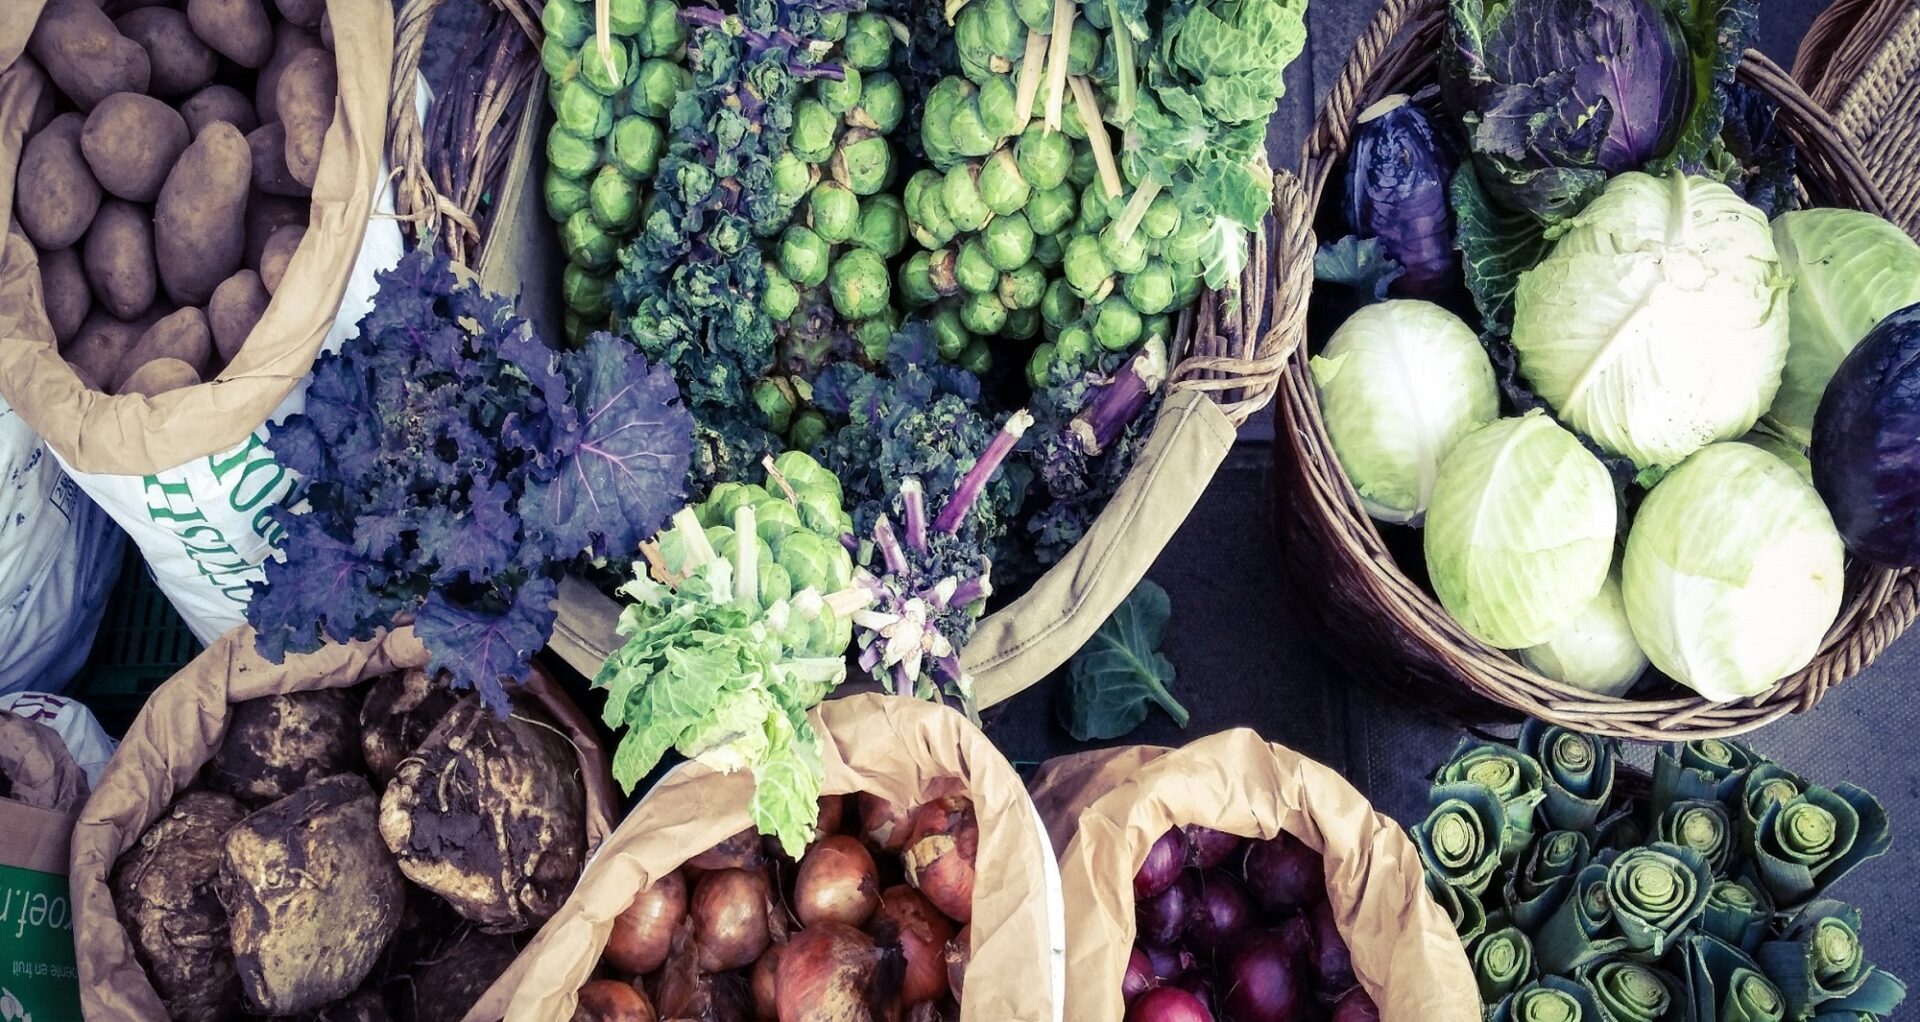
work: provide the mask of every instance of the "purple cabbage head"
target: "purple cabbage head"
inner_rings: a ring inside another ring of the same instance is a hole
[[[1425,111],[1402,93],[1384,98],[1360,114],[1349,151],[1345,210],[1349,228],[1360,238],[1378,238],[1380,250],[1404,271],[1387,285],[1391,294],[1434,300],[1443,297],[1458,281],[1458,259],[1454,243],[1454,215],[1449,202],[1449,188],[1457,160],[1446,137],[1438,132]]]

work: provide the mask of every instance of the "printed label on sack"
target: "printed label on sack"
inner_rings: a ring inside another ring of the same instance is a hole
[[[260,566],[285,533],[271,517],[271,510],[284,502],[297,488],[296,476],[277,462],[265,445],[266,432],[263,427],[234,449],[206,458],[202,472],[180,471],[143,477],[147,518],[178,545],[172,553],[188,562],[211,590],[243,612],[250,595],[250,582],[264,577]],[[213,485],[209,491],[196,491],[195,482],[209,478]]]
[[[80,1018],[76,961],[67,879],[63,876],[8,866],[0,866],[0,1022],[77,1022]]]

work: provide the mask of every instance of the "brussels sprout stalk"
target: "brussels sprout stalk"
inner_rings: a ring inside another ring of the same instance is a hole
[[[1047,82],[1046,128],[1048,132],[1060,131],[1063,126],[1064,103],[1070,62],[1071,31],[1075,15],[1075,0],[1054,0],[1051,47],[1046,60]]]
[[[1148,177],[1138,185],[1134,194],[1113,227],[1116,242],[1123,247],[1128,243],[1144,218],[1152,202],[1162,190],[1160,182],[1152,177]]]
[[[1125,429],[1140,413],[1165,381],[1168,369],[1165,343],[1159,336],[1148,338],[1141,348],[1071,421],[1068,428],[1072,441],[1087,456],[1098,456],[1121,435]]]
[[[1137,98],[1137,89],[1135,59],[1131,30],[1125,18],[1113,11],[1112,16],[1112,39],[1117,87],[1115,98],[1115,115],[1118,123],[1125,124],[1130,120]]]
[[[1044,74],[1048,49],[1048,37],[1030,30],[1027,35],[1026,46],[1017,84],[1015,118],[1024,128],[1031,120]]]
[[[1125,190],[1114,158],[1111,140],[1106,130],[1091,84],[1084,76],[1073,76],[1070,80],[1080,118],[1086,128],[1087,142],[1093,154],[1103,188],[1109,198],[1117,198]]]
[[[701,6],[687,6],[680,9],[680,18],[691,26],[718,29],[742,39],[754,51],[777,49],[790,53],[806,52],[810,45],[809,41],[784,28],[761,30],[746,25],[738,15],[730,15],[716,8]],[[844,67],[836,63],[806,63],[789,58],[783,62],[789,74],[801,79],[826,78],[838,81],[845,79]],[[606,4],[595,5],[604,9]]]
[[[734,601],[756,607],[759,603],[758,580],[759,576],[758,559],[757,524],[756,515],[750,505],[743,505],[736,509],[734,516],[735,552]]]
[[[1029,412],[1022,410],[1014,413],[989,443],[987,449],[963,476],[955,491],[934,521],[934,530],[952,535],[957,532],[960,524],[995,472],[1034,420]]]

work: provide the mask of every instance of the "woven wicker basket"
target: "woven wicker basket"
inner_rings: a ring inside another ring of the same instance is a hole
[[[1911,156],[1920,145],[1920,3],[1913,0],[1839,0],[1815,19],[1796,56],[1792,75],[1816,103],[1828,110],[1884,192],[1889,216],[1910,233],[1920,237],[1920,167]]]
[[[1911,623],[1920,607],[1913,574],[1850,565],[1842,610],[1812,663],[1761,697],[1715,704],[1675,685],[1655,698],[1606,698],[1547,679],[1466,633],[1395,557],[1407,533],[1389,537],[1369,519],[1335,458],[1320,412],[1305,357],[1283,369],[1277,403],[1275,474],[1278,541],[1299,607],[1330,636],[1329,651],[1356,675],[1456,722],[1496,722],[1527,714],[1584,731],[1645,741],[1735,736],[1817,704],[1829,688],[1863,669]],[[1443,0],[1389,0],[1358,42],[1320,112],[1303,151],[1302,180],[1315,207],[1346,151],[1356,114],[1383,94],[1414,91],[1432,81],[1448,6]],[[1741,80],[1762,90],[1780,104],[1779,124],[1801,151],[1800,183],[1808,203],[1885,211],[1880,192],[1829,119],[1781,69],[1756,52],[1747,53],[1737,71]],[[1416,554],[1407,565],[1421,572]]]

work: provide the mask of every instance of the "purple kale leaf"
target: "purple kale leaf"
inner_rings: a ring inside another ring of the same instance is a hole
[[[265,564],[266,584],[254,594],[247,613],[257,630],[257,649],[268,660],[281,662],[287,653],[313,651],[329,638],[339,641],[371,638],[379,625],[373,623],[390,619],[397,608],[383,590],[388,579],[382,567],[358,556],[351,546],[326,533],[314,514],[288,517],[286,548],[298,552],[299,562],[276,558]]]
[[[556,615],[551,605],[557,594],[557,584],[550,578],[539,575],[513,588],[505,610],[491,611],[453,602],[438,589],[428,594],[415,620],[416,632],[431,654],[430,672],[446,671],[456,678],[497,679],[493,684],[477,685],[484,700],[497,714],[505,715],[508,707],[505,692],[498,679],[524,680],[532,657],[546,642]]]

